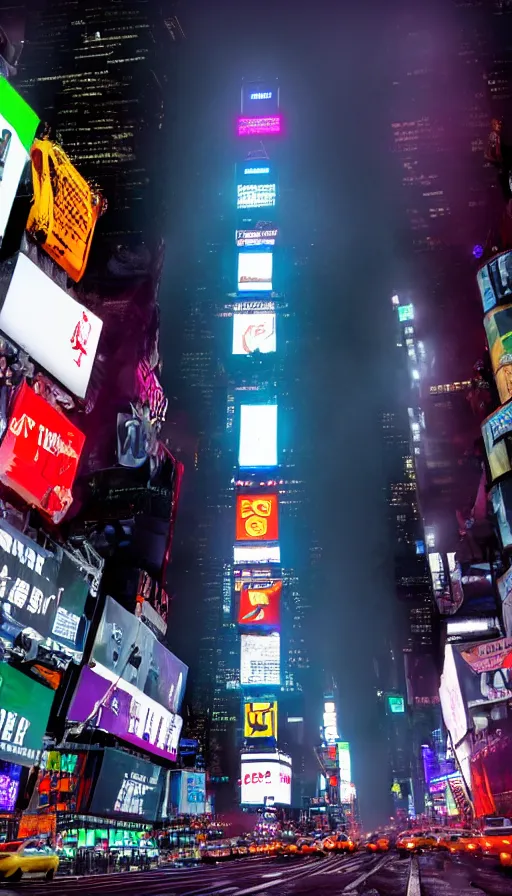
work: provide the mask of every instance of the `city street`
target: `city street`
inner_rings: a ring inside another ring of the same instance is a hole
[[[142,873],[125,873],[83,878],[61,878],[51,884],[38,881],[21,883],[14,887],[5,886],[2,890],[6,895],[23,893],[39,896],[57,891],[60,896],[125,896],[182,896],[248,896],[252,894],[283,896],[295,894],[324,896],[512,896],[512,876],[484,861],[462,861],[443,854],[433,854],[402,860],[394,853],[372,857],[361,853],[354,856],[333,856],[322,859],[308,858],[289,861],[283,858],[265,858],[243,859],[227,864],[186,869],[173,869]]]

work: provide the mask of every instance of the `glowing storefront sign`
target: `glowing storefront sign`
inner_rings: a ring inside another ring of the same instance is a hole
[[[96,354],[102,327],[102,321],[63,290],[25,255],[19,254],[0,314],[0,329],[61,383],[74,394],[81,398],[85,396]]]
[[[259,738],[277,738],[277,715],[278,709],[277,702],[273,701],[269,702],[250,702],[244,704],[244,738],[248,739]]]
[[[20,495],[29,504],[35,506],[56,524],[65,516],[72,502],[72,488],[85,441],[85,437],[64,415],[31,389],[27,384],[23,383],[15,399],[7,430],[0,445],[0,481]]]
[[[29,151],[39,123],[38,117],[28,105],[9,83],[6,78],[0,75],[0,245],[2,240],[23,171],[29,158]]]

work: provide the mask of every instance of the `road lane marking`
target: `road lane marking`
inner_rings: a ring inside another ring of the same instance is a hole
[[[362,883],[372,876],[384,865],[390,860],[390,855],[385,855],[371,870],[363,873],[354,881],[349,884],[342,890],[342,894],[356,894],[356,888]]]
[[[418,858],[412,855],[406,896],[421,896],[420,875]]]

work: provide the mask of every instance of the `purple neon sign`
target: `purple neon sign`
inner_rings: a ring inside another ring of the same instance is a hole
[[[239,136],[274,134],[279,134],[281,131],[281,116],[277,115],[276,116],[258,117],[240,117],[237,124]]]

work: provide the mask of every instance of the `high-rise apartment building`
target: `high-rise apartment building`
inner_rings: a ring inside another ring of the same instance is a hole
[[[146,242],[160,238],[162,214],[165,210],[166,157],[165,152],[171,119],[169,111],[173,93],[172,67],[174,58],[173,45],[181,39],[182,33],[171,2],[151,4],[148,0],[111,0],[106,4],[90,0],[31,0],[26,21],[25,45],[19,70],[18,87],[29,102],[36,103],[42,119],[50,125],[84,175],[93,182],[101,183],[109,201],[109,214],[102,220],[102,230],[128,244],[138,242],[143,228]]]

